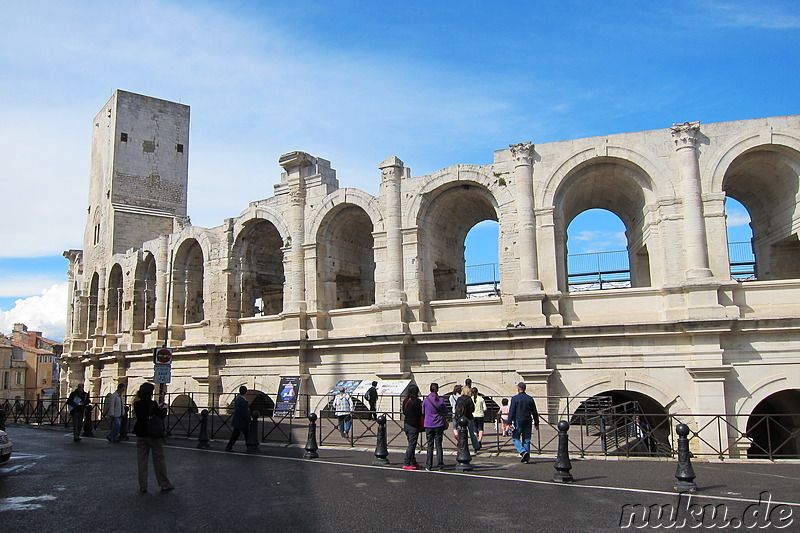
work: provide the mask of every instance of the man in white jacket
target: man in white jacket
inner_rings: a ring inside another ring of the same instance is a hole
[[[123,398],[125,389],[125,385],[120,383],[115,392],[110,395],[107,408],[106,415],[108,416],[111,426],[111,428],[107,435],[107,441],[116,443],[120,441],[120,436],[121,420],[123,413]]]

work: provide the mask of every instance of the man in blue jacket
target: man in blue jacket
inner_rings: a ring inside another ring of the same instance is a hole
[[[508,418],[509,423],[512,428],[512,440],[521,457],[521,462],[528,463],[530,456],[530,443],[532,431],[532,425],[538,432],[539,426],[538,413],[533,398],[525,393],[526,385],[523,381],[517,384],[518,394],[512,397],[510,404]]]

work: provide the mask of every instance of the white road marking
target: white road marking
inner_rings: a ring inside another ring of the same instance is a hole
[[[42,496],[20,497],[13,497],[0,499],[0,512],[7,511],[26,511],[38,509],[42,507],[42,504],[37,502],[51,501],[56,499],[56,497],[51,495],[40,495]]]

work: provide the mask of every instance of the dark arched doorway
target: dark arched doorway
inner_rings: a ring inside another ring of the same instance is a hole
[[[752,443],[748,453],[748,458],[762,458],[775,459],[800,458],[800,389],[788,389],[773,394],[761,401],[754,409],[748,419],[746,434]]]

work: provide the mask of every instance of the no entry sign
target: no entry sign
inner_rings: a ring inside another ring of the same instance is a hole
[[[173,356],[171,348],[161,347],[163,348],[154,348],[154,363],[157,365],[170,365],[172,361],[172,356]]]

